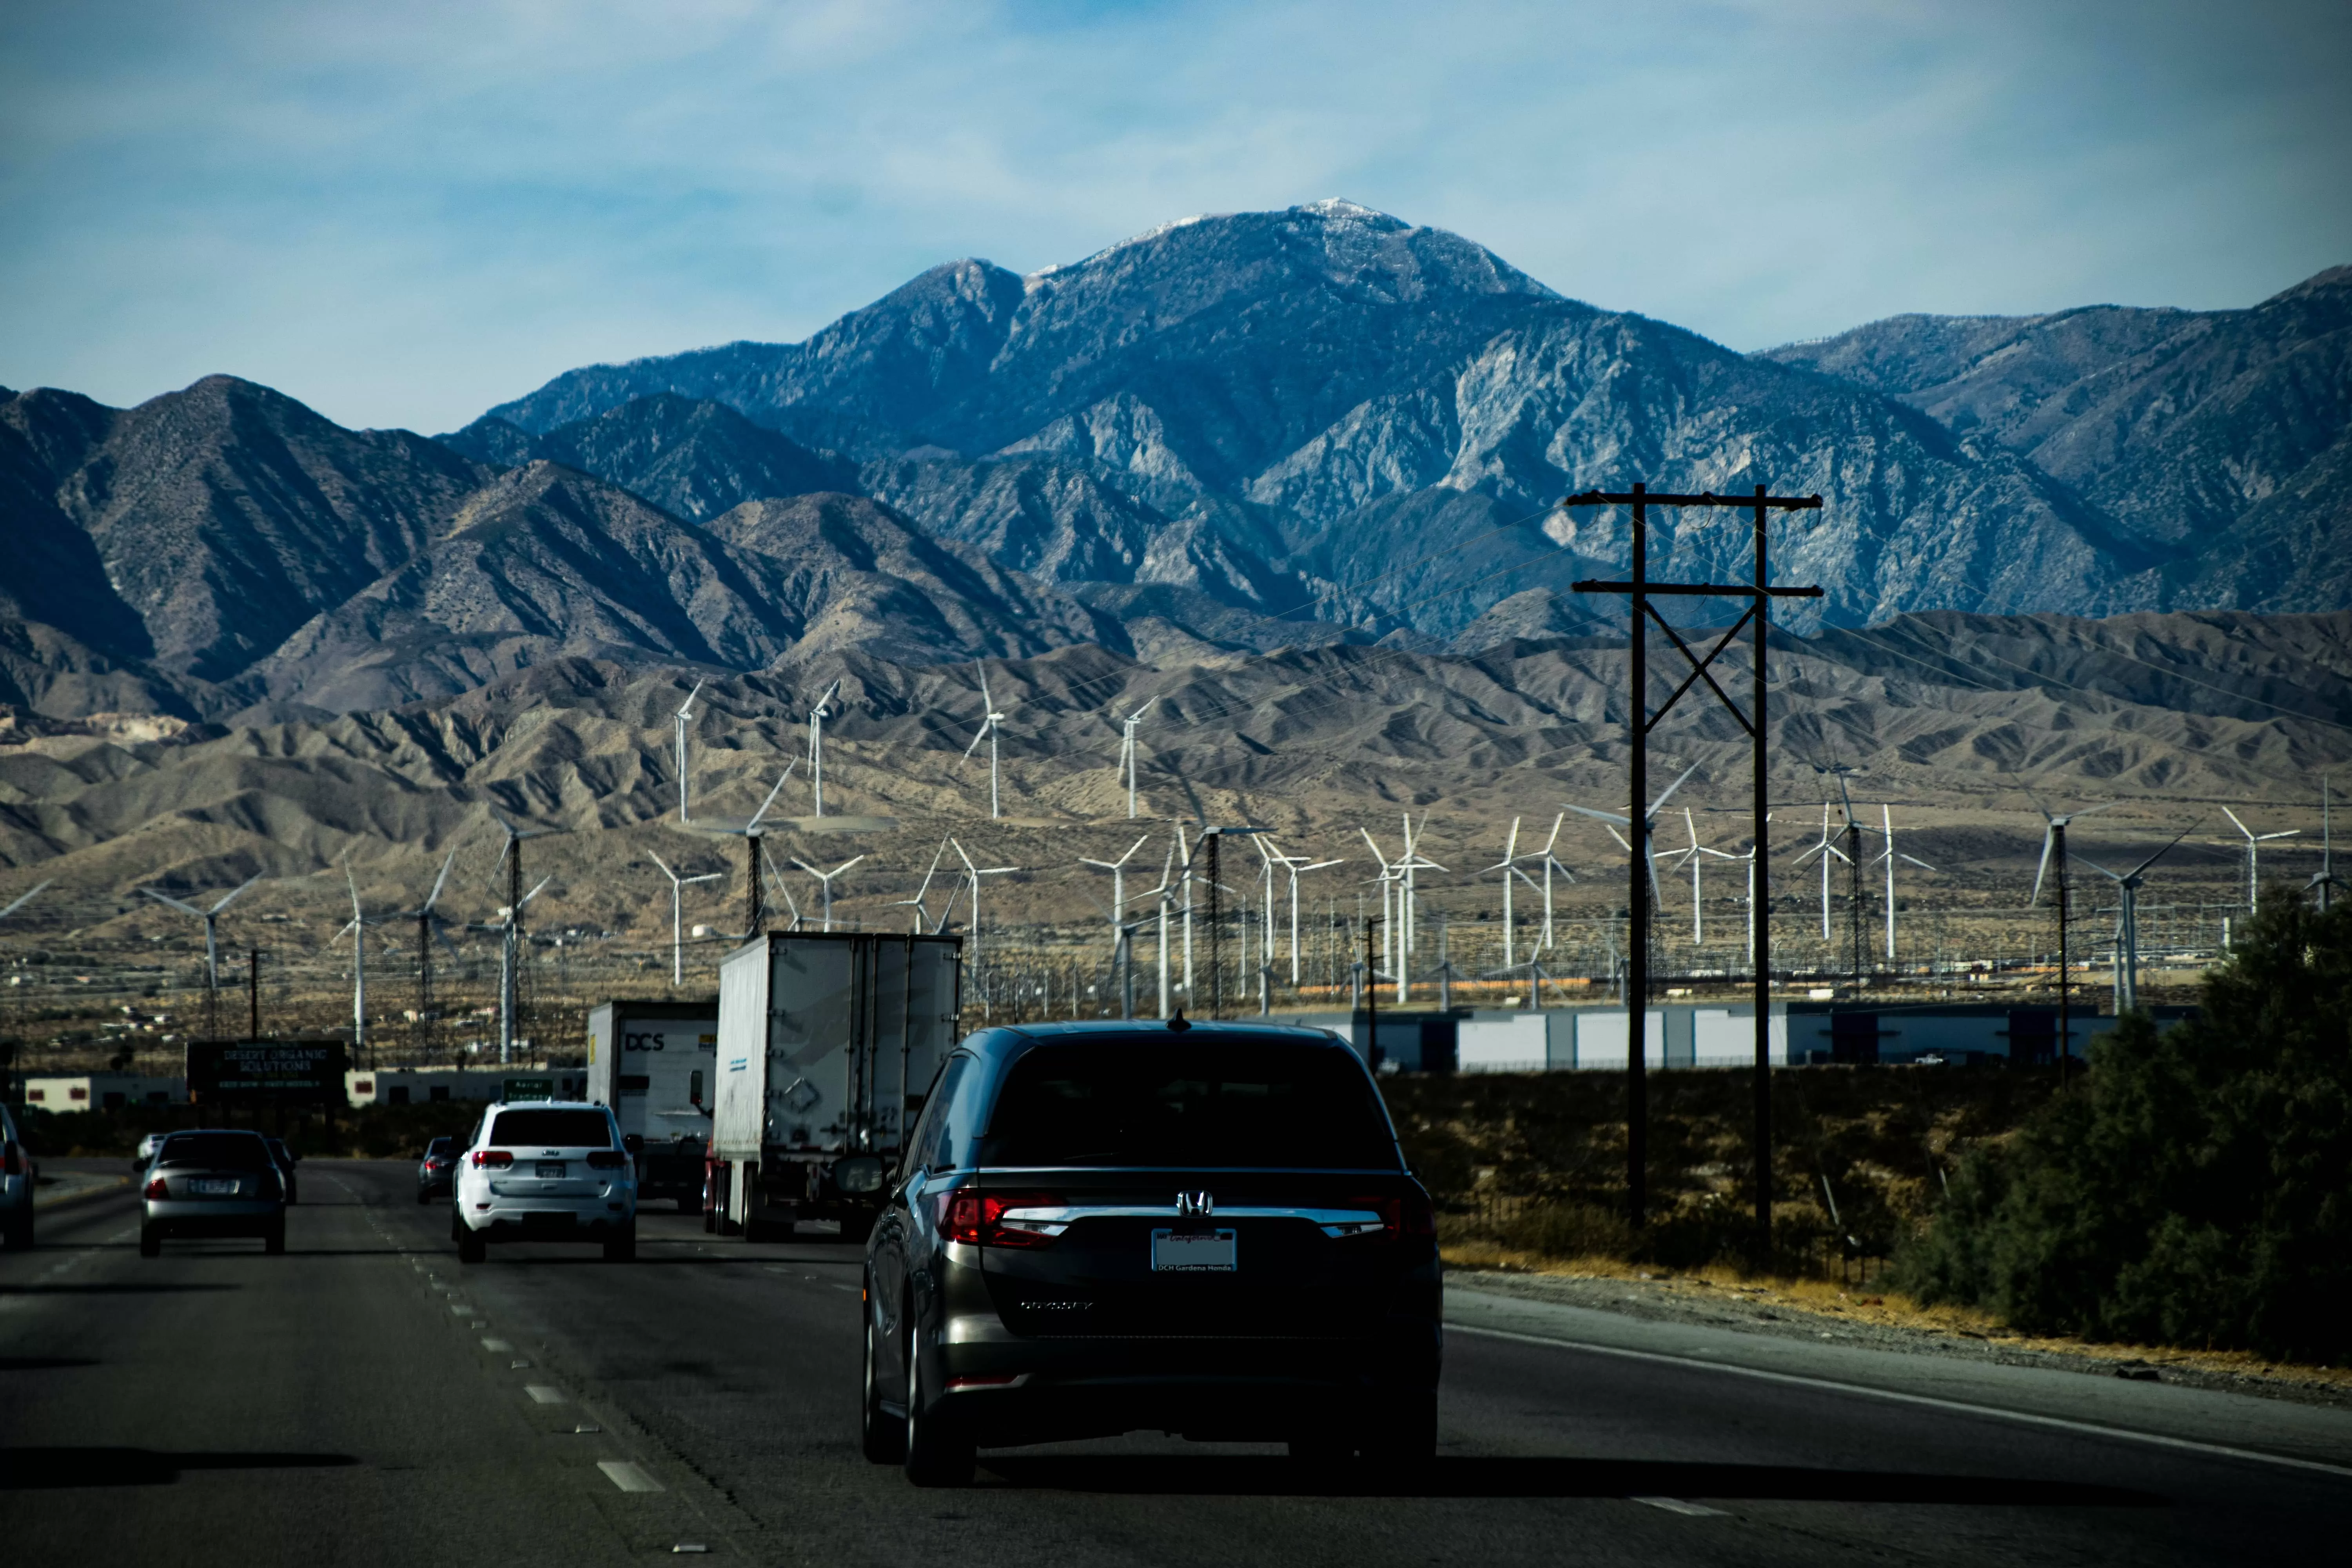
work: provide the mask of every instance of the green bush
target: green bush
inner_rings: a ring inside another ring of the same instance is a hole
[[[2252,1351],[2275,1357],[2335,1363],[2352,1354],[2352,905],[2324,913],[2284,897],[2252,923],[2231,960],[2207,981],[2199,1016],[2163,1032],[2136,1015],[2094,1047],[2084,1084],[2035,1112],[2007,1144],[1980,1149],[1964,1162],[1931,1225],[1897,1258],[1898,1280],[1923,1299],[1979,1304],[2027,1331]]]

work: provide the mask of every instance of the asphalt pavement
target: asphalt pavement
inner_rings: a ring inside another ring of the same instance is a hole
[[[1451,1293],[1439,1459],[1421,1477],[1308,1485],[1276,1450],[1142,1438],[985,1454],[974,1488],[919,1492],[856,1453],[858,1250],[829,1240],[749,1246],[667,1212],[643,1216],[637,1263],[607,1266],[593,1247],[513,1247],[461,1269],[443,1204],[415,1205],[409,1164],[310,1162],[282,1258],[245,1242],[178,1243],[142,1261],[128,1193],[106,1193],[44,1212],[37,1250],[0,1255],[0,1554],[10,1563],[620,1563],[693,1550],[758,1563],[1058,1564],[1687,1563],[2245,1562],[2303,1550],[2334,1561],[2352,1504],[2352,1415],[2231,1395],[1677,1328],[1461,1289]]]

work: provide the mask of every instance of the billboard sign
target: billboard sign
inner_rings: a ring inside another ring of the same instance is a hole
[[[287,1042],[192,1041],[186,1047],[186,1072],[191,1100],[202,1103],[268,1104],[344,1104],[348,1047],[338,1039]]]

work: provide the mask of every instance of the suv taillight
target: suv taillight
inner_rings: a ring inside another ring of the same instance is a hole
[[[1055,1194],[1034,1193],[1013,1194],[983,1194],[964,1187],[940,1195],[938,1225],[945,1239],[972,1245],[1013,1247],[1036,1247],[1049,1245],[1064,1227],[1056,1223],[1051,1229],[1033,1228],[1019,1220],[1007,1220],[1008,1210],[1062,1207],[1063,1199]]]
[[[589,1152],[586,1156],[586,1163],[591,1167],[602,1169],[619,1168],[628,1162],[625,1152],[614,1150],[600,1150]]]
[[[143,1197],[150,1200],[165,1200],[168,1196],[168,1189],[165,1180],[159,1175],[151,1180],[143,1190]]]
[[[475,1150],[470,1155],[471,1163],[477,1168],[504,1168],[512,1166],[514,1157],[510,1150]]]

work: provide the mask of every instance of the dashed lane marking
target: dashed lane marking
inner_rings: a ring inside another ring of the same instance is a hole
[[[526,1385],[526,1392],[534,1402],[542,1405],[559,1405],[568,1403],[568,1398],[561,1389],[551,1385],[540,1384]]]
[[[1724,1510],[1716,1510],[1674,1498],[1643,1496],[1629,1498],[1630,1501],[1686,1517],[1728,1517]]]
[[[505,1340],[498,1338],[483,1338],[480,1342],[485,1351],[496,1353],[510,1353],[514,1349],[513,1343]]]
[[[665,1488],[635,1463],[623,1460],[599,1461],[597,1468],[622,1491],[641,1493],[663,1491]]]

